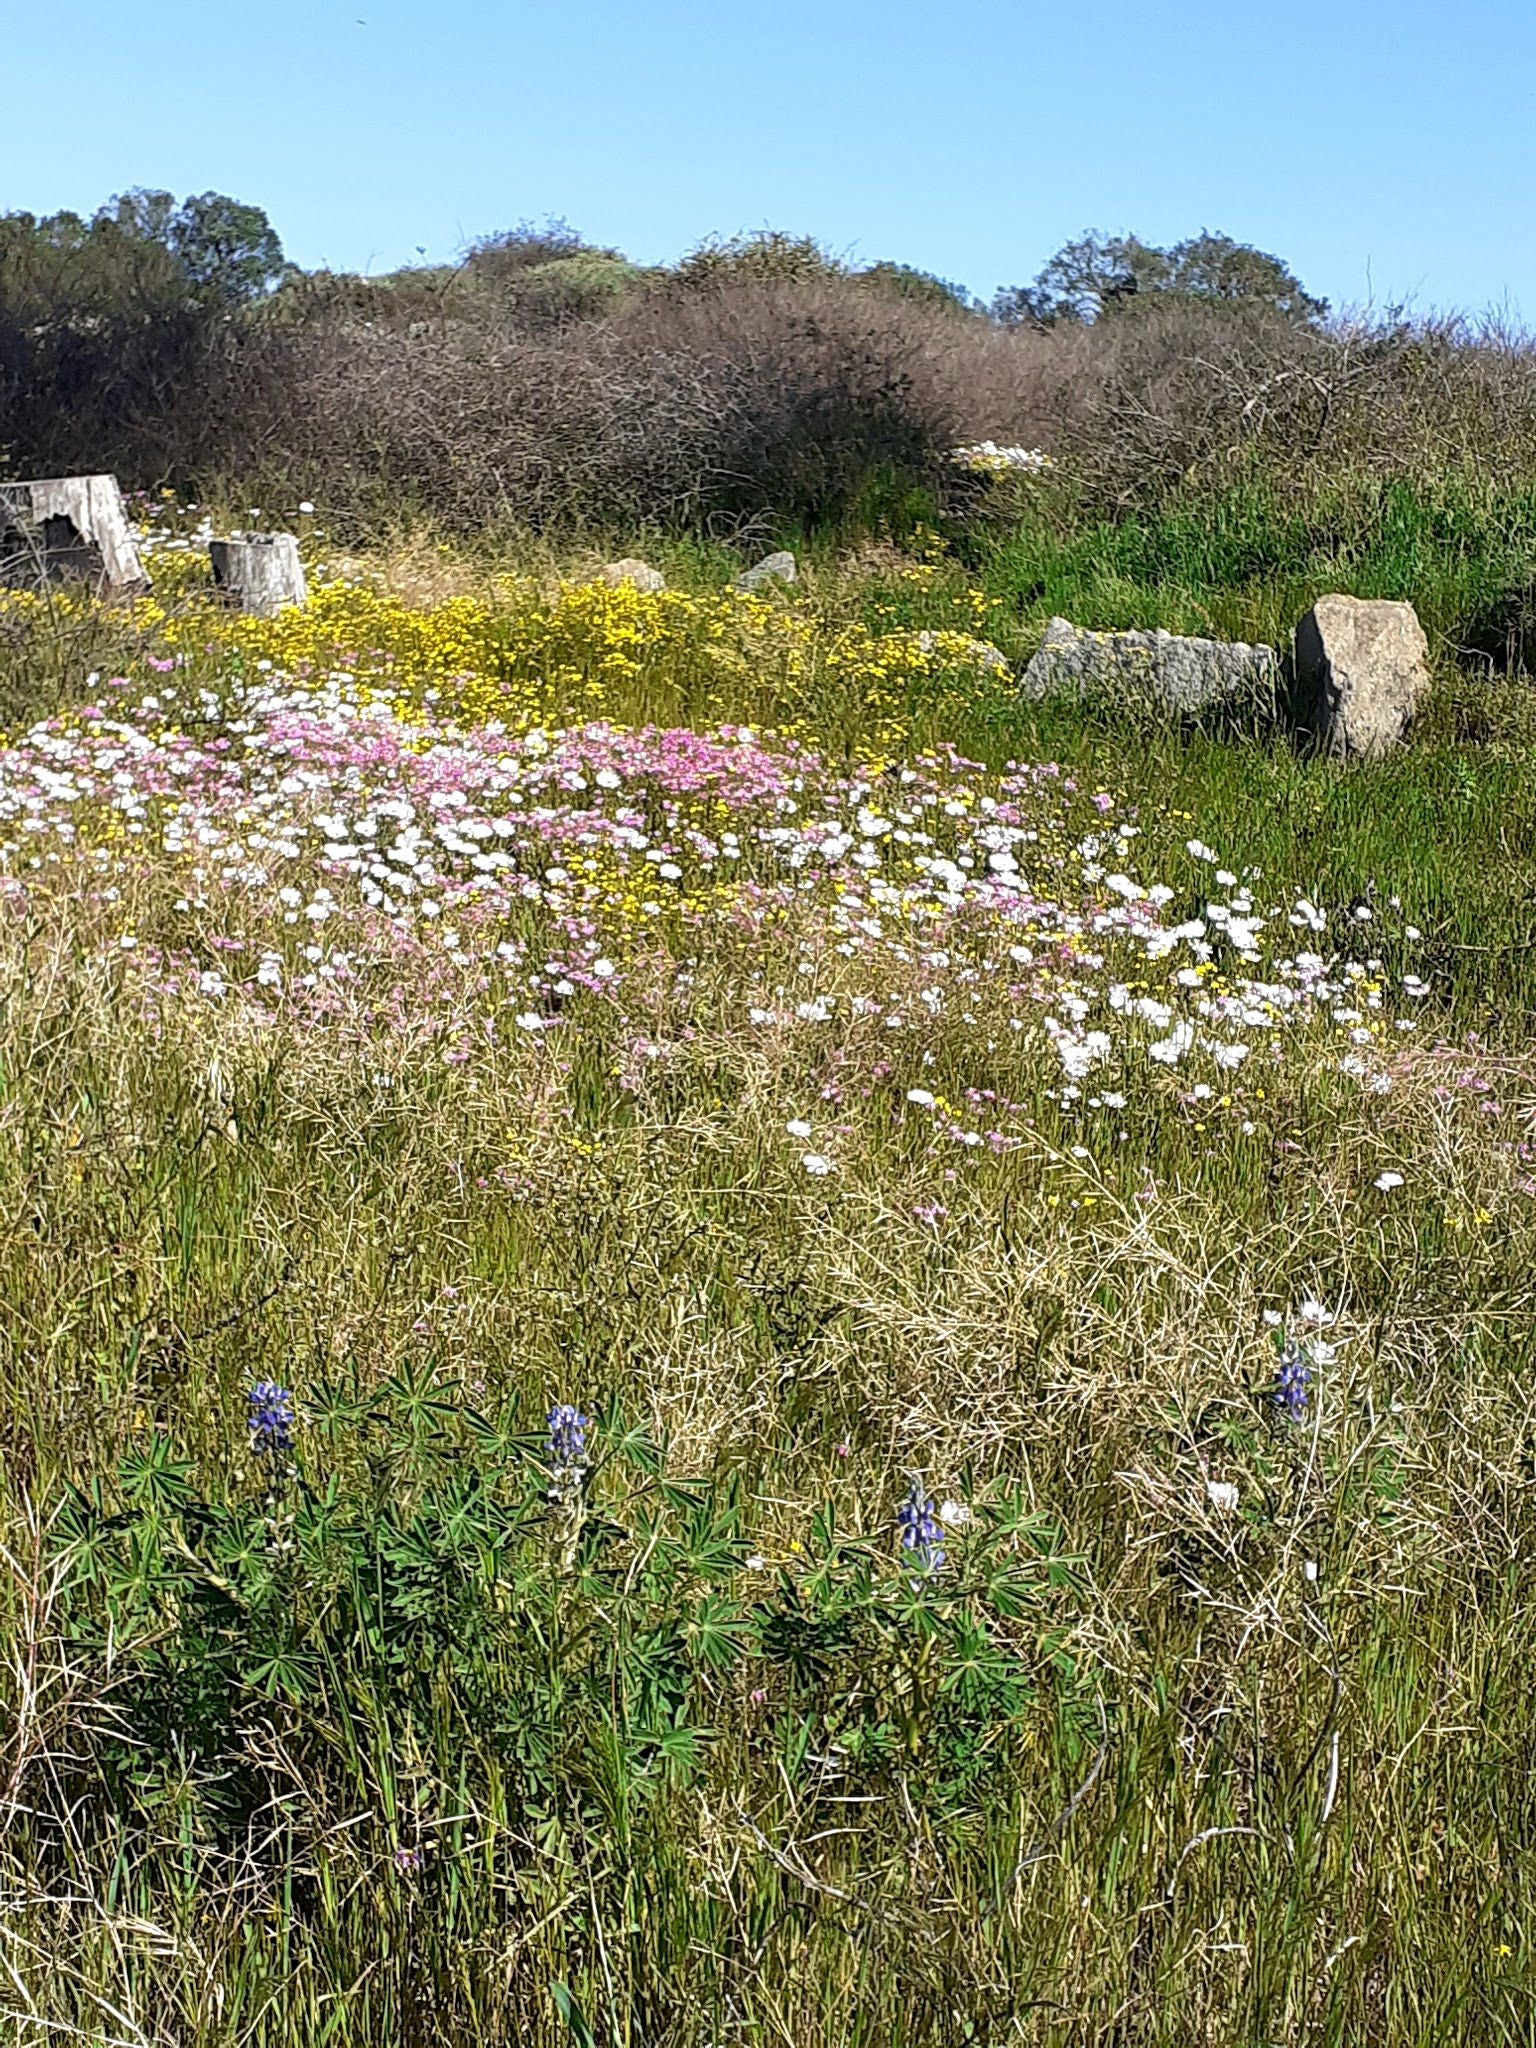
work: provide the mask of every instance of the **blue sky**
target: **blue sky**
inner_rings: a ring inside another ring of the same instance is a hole
[[[710,6],[682,0],[263,0],[258,8],[169,0],[125,15],[117,0],[0,0],[0,209],[87,208],[131,185],[226,192],[264,204],[295,261],[366,270],[452,256],[473,235],[550,213],[646,262],[674,257],[707,233],[773,225],[811,233],[850,256],[911,261],[986,294],[1027,279],[1059,243],[1090,225],[1165,242],[1210,226],[1277,252],[1333,302],[1507,309],[1536,321],[1536,8],[1527,0],[1162,0],[749,0]]]

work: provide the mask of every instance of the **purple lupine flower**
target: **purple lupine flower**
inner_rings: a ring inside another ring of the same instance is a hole
[[[925,1497],[919,1485],[914,1481],[905,1500],[896,1513],[902,1550],[913,1553],[920,1569],[929,1572],[938,1570],[944,1561],[943,1533],[933,1500]]]
[[[259,1455],[285,1452],[291,1449],[295,1415],[292,1394],[274,1381],[262,1380],[253,1384],[248,1396],[248,1427],[252,1451]]]
[[[1295,1340],[1291,1338],[1282,1349],[1273,1398],[1276,1405],[1288,1420],[1301,1423],[1308,1416],[1312,1367],[1309,1356]]]
[[[579,1470],[587,1461],[586,1435],[590,1419],[582,1414],[570,1403],[557,1403],[551,1407],[547,1419],[548,1440],[546,1461],[551,1471],[558,1477]]]

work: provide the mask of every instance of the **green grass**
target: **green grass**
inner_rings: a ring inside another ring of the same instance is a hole
[[[1438,637],[1438,698],[1412,748],[1365,771],[1297,758],[1287,747],[1027,705],[993,684],[934,732],[988,761],[1053,759],[1135,811],[1135,862],[1200,901],[1188,838],[1261,871],[1256,896],[1375,906],[1362,950],[1434,978],[1417,1055],[1378,1098],[1289,1053],[1248,1083],[1250,1130],[1158,1083],[1083,1121],[1060,1110],[990,996],[933,1026],[931,1087],[993,1086],[1029,1109],[1029,1140],[946,1181],[888,1102],[878,1035],[851,1024],[761,1042],[740,1027],[748,978],[796,986],[793,931],[703,949],[686,997],[657,986],[647,1064],[602,1005],[577,1001],[570,1057],[535,1066],[503,1044],[446,1065],[437,1040],[340,1022],[246,1027],[233,1009],[169,997],[146,1015],[101,961],[125,910],[95,890],[43,892],[0,930],[0,1637],[0,2007],[6,2039],[253,2048],[604,2043],[604,2048],[1289,2047],[1533,2041],[1536,1711],[1527,1665],[1536,1511],[1532,1320],[1536,814],[1524,681],[1484,678],[1445,651],[1523,573],[1536,508],[1449,487],[1286,513],[1253,497],[1076,534],[1045,520],[996,536],[924,588],[812,561],[814,602],[942,625],[968,583],[1001,600],[996,638],[1019,652],[1046,615],[1275,637],[1324,586],[1415,598]],[[957,1604],[913,1594],[891,1559],[906,1474],[978,1506],[948,1565]],[[1317,1296],[1341,1312],[1312,1421],[1278,1425],[1265,1314]],[[575,1533],[542,1517],[537,1441],[552,1397],[580,1401],[606,1463]],[[300,1391],[302,1483],[270,1503],[242,1438],[246,1387],[265,1377]],[[835,1192],[785,1166],[782,1127],[846,1088],[849,1167]],[[105,621],[47,664],[18,654],[13,687],[59,698],[129,644]],[[1208,1503],[1209,1476],[1240,1486],[1236,1514]],[[913,1197],[939,1192],[943,1227],[914,1220]],[[1408,1184],[1387,1202],[1369,1184],[1395,1162]],[[816,972],[851,990],[858,970],[827,955]]]

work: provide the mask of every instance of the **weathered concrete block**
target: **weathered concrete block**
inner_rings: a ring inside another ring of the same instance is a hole
[[[103,594],[130,595],[149,589],[149,582],[135,546],[116,477],[103,474],[0,484],[0,584],[31,589],[65,578],[83,579]]]
[[[308,593],[295,535],[279,532],[247,535],[209,542],[209,551],[214,584],[234,605],[255,616],[270,617],[286,606],[304,604]]]

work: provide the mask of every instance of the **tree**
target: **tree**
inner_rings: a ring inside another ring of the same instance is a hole
[[[981,310],[966,288],[913,266],[890,261],[880,261],[869,266],[856,274],[865,282],[886,293],[940,309],[951,308],[964,311]]]
[[[1327,301],[1310,296],[1282,260],[1223,234],[1206,231],[1165,249],[1144,243],[1135,236],[1114,237],[1090,232],[1065,245],[1048,262],[1031,285],[1006,288],[994,300],[993,313],[1003,324],[1045,326],[1067,321],[1089,322],[1143,303],[1177,297],[1217,303],[1266,305],[1285,317],[1304,322],[1318,321],[1328,313]]]
[[[281,243],[262,209],[212,192],[177,201],[169,192],[139,189],[110,198],[88,221],[68,211],[41,218],[19,212],[0,217],[0,298],[9,308],[26,301],[45,319],[135,318],[169,309],[222,311],[263,296],[284,272]]]
[[[283,275],[285,264],[281,242],[262,208],[213,192],[186,198],[170,216],[164,240],[190,286],[203,301],[233,305],[247,303],[267,294]]]

